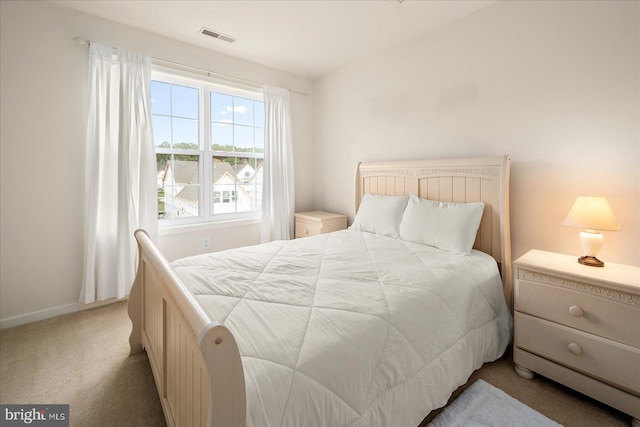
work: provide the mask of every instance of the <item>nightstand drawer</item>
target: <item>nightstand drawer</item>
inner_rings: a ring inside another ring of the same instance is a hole
[[[636,347],[640,348],[640,312],[638,308],[594,295],[521,279],[517,279],[516,284],[516,301],[515,310],[588,332]],[[528,272],[524,271],[525,278]]]
[[[345,215],[322,211],[311,211],[309,212],[295,213],[295,238],[301,238],[323,234],[345,229],[347,226],[347,218]]]
[[[311,222],[296,220],[295,225],[295,237],[299,238],[300,237],[305,237],[317,235],[322,233],[322,223],[318,222]]]
[[[629,346],[524,314],[515,312],[515,346],[596,378],[602,381],[623,389],[633,394],[640,396],[640,350]]]

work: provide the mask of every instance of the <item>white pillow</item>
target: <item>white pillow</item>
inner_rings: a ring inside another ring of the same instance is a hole
[[[466,255],[470,253],[473,246],[484,209],[484,203],[476,202],[463,204],[459,203],[435,201],[421,198],[411,194],[399,228],[400,237],[404,240],[420,243],[438,248],[445,251]]]
[[[373,195],[368,193],[364,195],[356,215],[350,229],[358,231],[364,231],[391,237],[399,238],[399,227],[402,220],[404,210],[407,204],[409,196],[397,196]]]

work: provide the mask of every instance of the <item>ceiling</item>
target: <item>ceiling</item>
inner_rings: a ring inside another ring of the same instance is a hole
[[[316,78],[346,65],[352,61],[392,47],[442,26],[494,3],[498,0],[301,0],[278,1],[274,0],[248,1],[132,0],[52,0],[57,4],[205,48],[310,78]],[[229,43],[199,34],[203,27],[237,38],[236,43]]]

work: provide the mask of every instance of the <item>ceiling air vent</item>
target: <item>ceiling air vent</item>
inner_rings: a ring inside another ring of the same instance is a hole
[[[234,43],[237,39],[231,36],[223,34],[219,32],[203,27],[200,29],[200,33],[204,35],[218,39],[229,43]]]

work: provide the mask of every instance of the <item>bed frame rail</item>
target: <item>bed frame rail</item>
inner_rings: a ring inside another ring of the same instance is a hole
[[[245,386],[242,365],[236,342],[227,328],[209,318],[186,288],[144,230],[137,230],[134,235],[138,243],[139,257],[138,272],[129,297],[128,310],[133,325],[130,340],[131,355],[146,349],[168,426],[244,426],[246,415]]]

